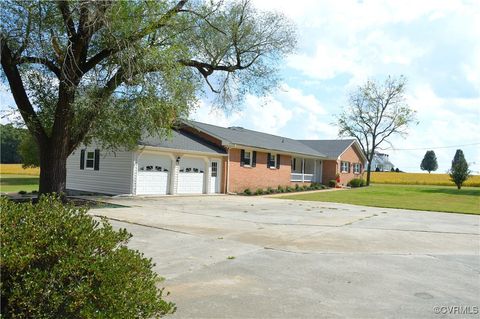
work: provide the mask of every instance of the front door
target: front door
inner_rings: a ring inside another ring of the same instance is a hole
[[[210,193],[220,193],[220,161],[218,160],[213,160],[211,161],[210,184]]]

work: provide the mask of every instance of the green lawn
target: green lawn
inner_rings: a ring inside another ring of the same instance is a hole
[[[457,191],[456,187],[412,185],[396,185],[376,184],[368,187],[346,190],[293,195],[280,197],[286,199],[315,201],[334,202],[378,207],[399,208],[432,211],[450,212],[470,214],[480,214],[480,188],[467,187]]]
[[[6,174],[2,174],[0,177],[0,192],[5,193],[15,193],[23,190],[29,192],[36,190],[38,190],[38,186],[39,178],[35,176],[27,175]]]

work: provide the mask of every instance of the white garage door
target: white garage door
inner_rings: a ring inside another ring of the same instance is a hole
[[[154,195],[163,195],[168,193],[168,189],[171,165],[171,160],[168,156],[152,154],[141,154],[138,159],[137,183],[136,188],[136,194],[141,195],[145,195],[149,194]]]
[[[203,159],[185,157],[180,158],[180,168],[178,176],[178,181],[177,194],[200,194],[204,192],[204,183],[205,167],[205,163]]]

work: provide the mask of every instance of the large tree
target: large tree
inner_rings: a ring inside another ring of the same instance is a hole
[[[198,93],[202,92],[220,106],[235,105],[247,94],[265,95],[278,85],[277,67],[280,60],[295,47],[295,29],[285,17],[276,13],[256,11],[248,0],[226,2],[177,0],[161,1],[38,1],[10,0],[1,3],[1,62],[4,75],[25,124],[36,140],[40,154],[40,193],[61,192],[65,190],[67,157],[83,143],[88,143],[94,139],[101,142],[104,148],[134,147],[142,134],[161,135],[178,119],[185,117],[197,101]]]
[[[345,136],[354,137],[358,140],[367,159],[367,180],[366,185],[370,184],[371,165],[375,152],[382,143],[389,143],[389,138],[394,135],[405,135],[408,125],[414,121],[415,117],[415,113],[408,105],[405,100],[405,94],[406,80],[403,76],[397,77],[389,77],[382,82],[371,80],[360,86],[349,95],[348,105],[337,118],[339,131],[339,136]]]
[[[421,163],[420,168],[425,171],[428,171],[428,173],[431,173],[431,171],[435,171],[438,169],[438,165],[436,156],[434,151],[432,150],[428,150],[430,151],[427,151]]]
[[[458,149],[456,152],[454,157],[452,161],[452,165],[449,171],[450,179],[454,182],[458,189],[460,189],[465,181],[470,177],[471,171],[469,170],[469,166],[465,158],[462,150]]]

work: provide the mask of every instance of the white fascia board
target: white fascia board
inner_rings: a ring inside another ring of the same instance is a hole
[[[169,153],[175,153],[190,154],[206,156],[215,157],[224,157],[228,155],[226,154],[217,153],[211,152],[205,152],[189,150],[181,149],[168,148],[162,147],[150,146],[138,145],[138,150],[156,151],[160,152]]]

